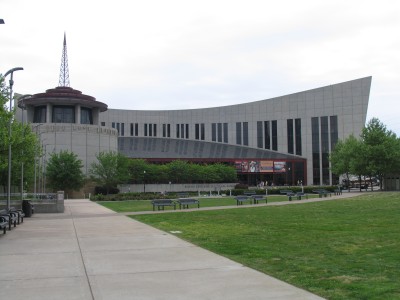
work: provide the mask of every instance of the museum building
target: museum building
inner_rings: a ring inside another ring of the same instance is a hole
[[[240,181],[252,185],[261,183],[271,185],[333,185],[338,183],[338,177],[330,171],[329,156],[338,140],[346,138],[350,135],[359,136],[365,124],[372,77],[358,79],[270,99],[228,106],[181,110],[142,110],[108,109],[107,105],[68,86],[62,85],[46,92],[23,97],[18,102],[20,118],[23,110],[25,120],[32,124],[33,130],[39,135],[46,161],[49,153],[67,150],[76,153],[83,163],[83,170],[86,175],[98,153],[104,151],[118,151],[129,158],[140,158],[155,163],[166,163],[177,159],[200,163],[226,163],[236,167]]]
[[[200,163],[224,162],[236,166],[240,181],[253,185],[263,182],[272,185],[332,185],[338,183],[338,177],[330,171],[329,156],[338,140],[346,138],[350,135],[359,136],[365,124],[372,77],[358,79],[270,99],[234,105],[208,108],[180,110],[140,110],[110,109],[100,112],[99,117],[100,127],[116,129],[118,136],[118,151],[130,158],[140,158],[156,163],[163,163],[178,159]]]
[[[41,93],[24,96],[18,99],[17,119],[31,123],[33,131],[37,133],[44,150],[44,165],[48,158],[48,154],[65,150],[73,152],[82,160],[84,173],[87,174],[98,153],[105,151],[117,151],[132,159],[139,158],[155,163],[164,163],[179,159],[199,163],[225,163],[235,166],[241,182],[253,185],[261,183],[271,185],[331,185],[338,184],[338,177],[330,171],[329,156],[338,141],[346,138],[351,135],[359,136],[365,124],[372,77],[367,77],[274,98],[234,105],[217,107],[179,110],[142,110],[108,109],[107,104],[98,101],[94,98],[70,87],[68,66],[66,38],[64,33],[64,39],[59,82],[59,86]]]

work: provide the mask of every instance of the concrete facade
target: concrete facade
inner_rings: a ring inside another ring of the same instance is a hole
[[[164,162],[180,159],[201,162],[228,162],[234,165],[256,163],[260,165],[258,171],[238,171],[248,175],[253,172],[253,179],[272,182],[278,185],[292,185],[300,182],[309,185],[336,185],[338,178],[330,172],[329,155],[338,140],[345,139],[351,134],[358,136],[365,125],[372,77],[367,77],[275,98],[228,106],[182,110],[146,111],[142,110],[108,109],[106,104],[96,101],[95,98],[68,87],[58,87],[42,93],[23,98],[17,105],[24,110],[24,119],[31,123],[33,129],[39,136],[43,146],[46,160],[49,153],[67,150],[76,153],[83,163],[86,175],[97,153],[101,151],[118,151],[130,158],[141,158],[157,162]],[[283,165],[282,169],[275,168],[277,163]],[[261,170],[263,165],[272,167]],[[22,119],[21,110],[18,117]]]
[[[30,123],[33,131],[38,135],[44,154],[39,160],[39,164],[43,164],[44,168],[51,153],[57,153],[61,151],[69,151],[76,154],[83,164],[83,172],[87,175],[90,168],[91,163],[97,161],[96,156],[99,152],[106,151],[117,151],[118,137],[118,133],[115,129],[99,126],[99,113],[107,110],[107,104],[97,101],[94,97],[83,94],[79,91],[68,87],[56,87],[58,88],[48,90],[44,93],[37,94],[20,97],[17,103],[19,108],[16,115],[19,120]]]
[[[206,161],[232,161],[243,157],[242,152],[254,151],[253,156],[246,159],[259,159],[272,156],[274,160],[306,160],[306,168],[303,172],[304,176],[304,183],[317,185],[336,184],[334,177],[330,171],[328,158],[337,140],[346,138],[351,134],[358,136],[365,125],[372,77],[363,78],[275,98],[236,105],[199,109],[156,111],[110,109],[100,114],[100,122],[102,126],[117,128],[119,137],[119,151],[131,158],[143,158],[153,160],[194,159]],[[211,147],[238,147],[240,151],[234,151],[230,154],[211,155],[212,150],[199,156],[197,150],[211,143]],[[293,176],[296,182],[303,175]],[[174,149],[167,148],[173,142]],[[271,128],[274,121],[275,133]],[[183,144],[184,150],[178,150]],[[203,126],[205,132],[200,132]],[[276,143],[275,150],[272,144]]]
[[[65,124],[44,124],[35,128],[35,124],[32,124],[33,130],[35,132],[40,136],[40,139],[43,143],[44,161],[48,161],[50,154],[54,152],[67,151],[75,153],[82,162],[83,166],[83,172],[87,175],[92,162],[97,162],[96,156],[99,152],[108,151],[118,151],[117,144],[118,134],[116,130],[109,128],[101,127],[97,125]]]

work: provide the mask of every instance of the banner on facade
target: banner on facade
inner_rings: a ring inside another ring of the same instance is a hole
[[[286,162],[275,162],[271,160],[239,160],[235,161],[235,166],[238,173],[273,173],[273,172],[277,173],[281,173],[286,172]]]

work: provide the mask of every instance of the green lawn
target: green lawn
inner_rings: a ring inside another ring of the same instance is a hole
[[[148,211],[152,211],[152,207],[151,200],[134,200],[130,201],[103,201],[97,202],[100,204],[117,212],[131,212]],[[236,205],[236,200],[232,197],[221,197],[219,198],[195,198],[200,200],[200,207],[228,206],[232,205]],[[274,195],[272,196],[268,196],[268,202],[277,202],[288,201],[288,198],[286,196],[278,195]],[[173,211],[173,207],[166,207],[165,210],[172,209]],[[310,195],[310,197],[318,197],[315,195]],[[265,204],[265,202],[259,201],[261,202]],[[296,199],[292,201],[297,201]]]
[[[179,237],[248,266],[308,290],[328,299],[400,299],[400,193],[384,193],[374,192],[356,198],[286,206],[262,206],[258,208],[190,212],[183,214],[177,213],[131,216],[136,219],[166,231],[180,231]]]

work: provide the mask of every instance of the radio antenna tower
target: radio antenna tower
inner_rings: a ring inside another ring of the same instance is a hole
[[[64,32],[64,36],[63,49],[61,63],[59,79],[59,87],[68,87],[70,86],[69,75],[68,63],[67,50],[66,38],[66,34]]]

